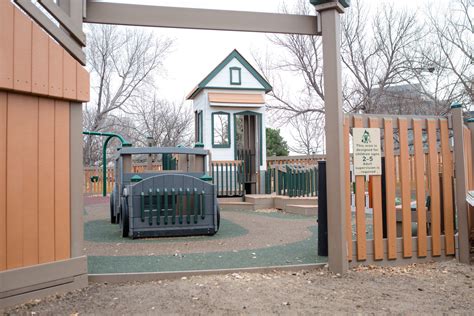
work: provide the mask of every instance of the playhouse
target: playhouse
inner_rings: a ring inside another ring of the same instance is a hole
[[[224,161],[229,162],[229,170],[233,170],[239,167],[231,161],[242,161],[245,176],[242,182],[242,189],[248,194],[263,192],[264,181],[262,180],[266,169],[265,112],[265,95],[273,89],[265,79],[237,50],[233,50],[230,54],[195,87],[186,98],[193,101],[193,108],[195,115],[195,141],[211,151],[213,161]],[[223,174],[215,176],[224,176],[224,182],[228,183],[224,189],[232,189],[230,182]]]

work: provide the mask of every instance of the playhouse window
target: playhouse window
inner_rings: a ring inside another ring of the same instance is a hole
[[[241,85],[241,68],[237,67],[231,67],[230,70],[230,84],[233,85]]]
[[[203,143],[203,111],[195,111],[195,142],[198,142]]]
[[[230,114],[223,112],[216,112],[212,114],[212,146],[215,148],[230,148]]]

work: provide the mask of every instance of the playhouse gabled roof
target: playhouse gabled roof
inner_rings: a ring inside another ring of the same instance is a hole
[[[261,90],[267,93],[272,90],[272,86],[268,82],[236,49],[234,49],[223,61],[202,80],[188,95],[186,98],[188,100],[192,99],[196,96],[205,88],[213,89],[217,88],[224,89],[226,88],[210,86],[208,84],[235,58],[262,86]],[[237,88],[244,90],[247,88]]]

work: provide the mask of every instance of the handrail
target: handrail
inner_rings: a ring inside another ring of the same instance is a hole
[[[115,133],[104,132],[84,131],[83,132],[84,135],[99,136],[107,137],[103,145],[103,159],[102,163],[103,163],[103,196],[107,196],[107,170],[106,165],[107,161],[106,156],[106,149],[109,142],[114,137],[119,139],[122,145],[122,147],[130,147],[133,145],[132,144],[125,140],[123,136],[119,134]]]

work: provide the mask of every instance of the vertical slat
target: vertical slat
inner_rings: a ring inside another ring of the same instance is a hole
[[[206,209],[205,199],[206,200],[205,192],[206,191],[202,190],[201,195],[201,201],[200,207],[201,219],[205,219]]]
[[[386,196],[385,194],[386,202],[387,234],[387,247],[388,259],[396,259],[397,255],[396,230],[396,216],[395,193],[396,184],[395,163],[395,159],[393,151],[393,123],[392,119],[386,118],[384,120],[384,140],[385,162],[385,170]]]
[[[414,119],[413,122],[414,155],[415,177],[416,185],[417,221],[417,249],[418,257],[427,257],[427,233],[426,218],[425,195],[424,163],[423,140],[421,121],[418,119]]]
[[[194,204],[193,219],[195,224],[197,223],[198,217],[198,209],[199,199],[198,192],[196,188],[193,189]]]
[[[186,188],[186,223],[189,224],[190,224],[190,220],[191,204],[191,192],[189,188]]]
[[[24,128],[22,131],[22,140],[17,140],[24,143],[22,155],[23,157],[23,174],[21,179],[23,183],[23,227],[24,231],[23,248],[23,265],[26,266],[37,264],[39,259],[38,243],[39,239],[38,230],[38,97],[27,96],[22,105],[25,111],[23,114]]]
[[[350,143],[349,145],[350,120],[347,116],[344,121],[343,131],[344,139],[344,148],[345,170],[345,183],[346,221],[346,235],[348,255],[348,259],[351,261],[353,256],[352,241],[352,226],[351,193],[350,165]]]
[[[178,192],[179,206],[179,224],[182,224],[183,222],[183,213],[184,207],[183,196],[183,192],[182,188],[179,188]]]
[[[365,176],[355,176],[356,188],[355,187],[356,221],[356,230],[357,260],[367,260],[366,247],[366,227],[365,204]],[[363,126],[362,117],[354,117],[354,127],[358,128]]]
[[[55,134],[55,107],[54,100],[39,98],[39,137],[38,141],[39,145],[38,150],[39,155],[38,160],[38,184],[39,194],[38,198],[39,212],[39,263],[51,262],[55,260],[55,240],[54,219],[55,183],[54,164]]]
[[[411,220],[411,207],[410,184],[410,176],[409,171],[410,165],[408,147],[408,139],[407,120],[404,118],[399,118],[398,121],[399,127],[400,149],[400,161],[399,159],[400,167],[401,194],[402,202],[402,226],[403,248],[403,257],[407,258],[412,256],[412,243]]]
[[[148,220],[150,227],[153,223],[153,190],[150,188],[148,191],[148,209],[149,211],[148,216]]]
[[[382,210],[382,196],[381,179],[381,175],[375,175],[370,177],[372,185],[372,196],[373,218],[374,249],[374,260],[382,260],[384,255],[383,242],[383,233]],[[376,118],[369,118],[369,128],[379,128],[379,120]]]
[[[63,97],[69,99],[76,99],[77,95],[76,90],[77,89],[76,84],[77,86],[76,62],[74,58],[67,52],[63,50]]]
[[[441,256],[440,239],[441,232],[440,213],[440,196],[438,170],[438,157],[437,146],[436,123],[434,120],[428,118],[427,123],[428,142],[429,162],[429,172],[431,205],[430,203],[431,218],[432,251],[432,256]]]
[[[176,192],[175,188],[172,188],[171,191],[171,208],[173,213],[172,214],[172,224],[174,225],[176,222]]]
[[[452,189],[453,165],[451,151],[449,141],[449,132],[447,120],[443,119],[440,122],[441,147],[443,164],[442,166],[443,180],[442,184],[443,188],[443,200],[444,222],[445,246],[446,255],[453,255],[455,252],[454,229],[453,222],[454,224],[453,196]]]
[[[164,225],[167,225],[168,223],[168,207],[169,209],[168,202],[168,192],[167,188],[164,188],[163,193],[164,193],[163,197],[164,201]]]
[[[32,30],[32,53],[33,51],[32,60],[32,92],[47,95],[48,93],[48,78],[49,64],[48,66],[49,59],[48,55],[49,45],[49,38],[47,34],[35,23],[33,23]]]
[[[6,164],[7,158],[7,94],[4,92],[0,92],[0,271],[6,270],[7,266],[7,212],[6,204],[7,202],[6,198],[7,188],[7,168]],[[1,3],[0,8],[4,7]]]
[[[49,95],[55,97],[63,97],[63,77],[62,79],[63,71],[63,49],[51,38],[49,38],[49,68],[48,66],[49,72]]]
[[[160,189],[156,189],[156,199],[157,213],[157,217],[156,221],[157,225],[160,225],[161,221],[161,209],[162,211],[161,204],[162,206],[161,199],[161,194]]]
[[[55,101],[55,106],[55,227],[56,225],[55,233],[56,247],[55,252],[56,260],[66,259],[70,257],[70,173],[70,153],[69,149],[70,143],[69,130],[69,118],[70,106],[68,102]]]
[[[7,240],[7,269],[38,263],[38,189],[37,184],[38,176],[37,172],[38,164],[38,98],[14,94],[8,94],[7,129],[7,159],[8,163],[7,174],[8,183],[7,188],[7,221],[8,233]]]
[[[14,75],[14,89],[27,92],[31,92],[32,87],[31,83],[32,77],[32,69],[31,65],[32,59],[32,21],[23,13],[16,8],[14,16],[14,68],[13,67]]]
[[[7,150],[6,148],[8,167],[5,174],[8,181],[7,189],[6,224],[8,229],[7,242],[7,269],[17,268],[23,266],[23,225],[22,221],[23,217],[23,195],[22,178],[24,173],[23,166],[23,161],[17,157],[23,157],[23,143],[15,139],[23,132],[23,126],[25,122],[23,117],[25,110],[23,105],[27,97],[22,95],[12,94],[8,94],[7,127]]]
[[[0,1],[0,74],[0,87],[9,89],[13,89],[14,49],[14,8],[13,4],[9,1]]]
[[[89,101],[90,97],[90,83],[89,72],[82,66],[77,62],[76,63],[76,73],[77,77],[76,84],[77,85],[76,92],[77,99],[80,101],[84,101],[85,102]]]

